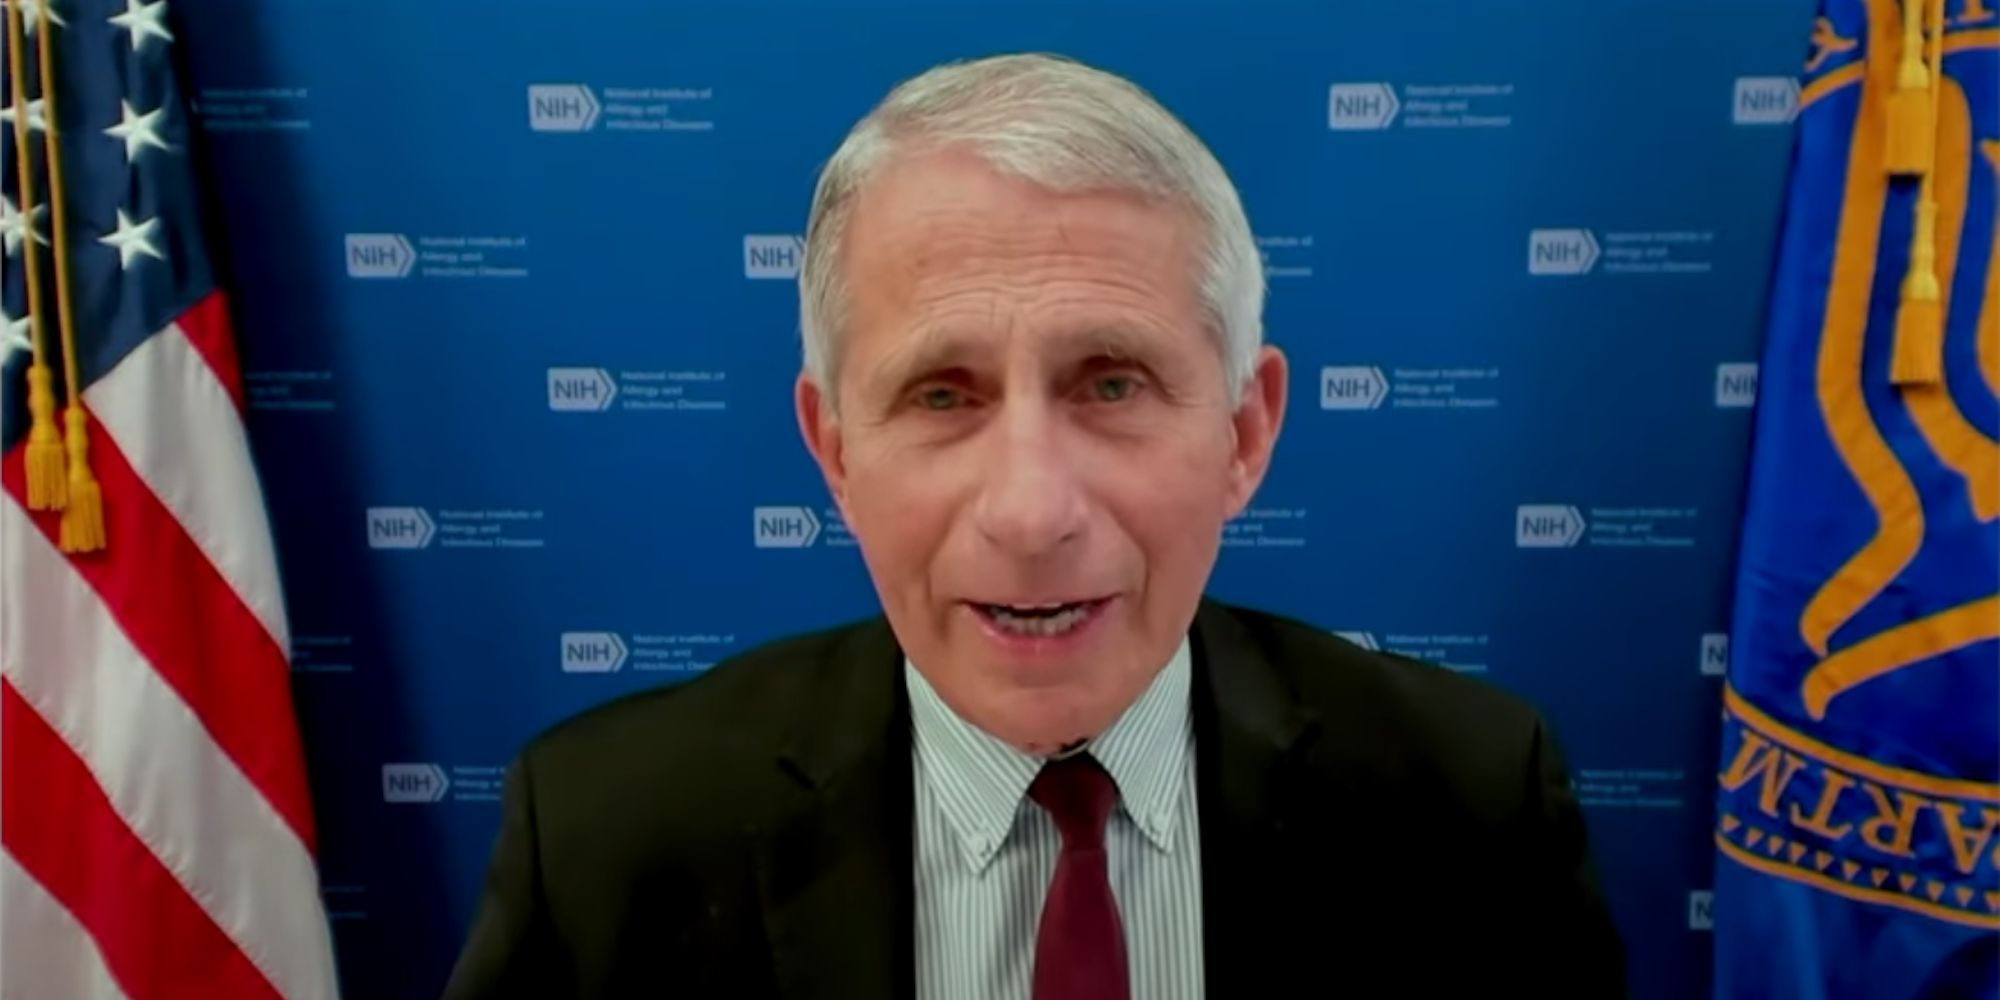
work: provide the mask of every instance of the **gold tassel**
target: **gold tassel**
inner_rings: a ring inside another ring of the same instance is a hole
[[[1930,179],[1926,177],[1922,200],[1917,209],[1909,270],[1903,282],[1896,321],[1891,369],[1891,382],[1900,386],[1939,384],[1942,379],[1943,331],[1944,321],[1941,284],[1936,272],[1935,227],[1937,207],[1930,194]]]
[[[63,444],[55,425],[56,402],[51,369],[38,360],[28,370],[28,401],[32,419],[25,457],[29,508],[33,510],[63,510],[68,504],[67,479]]]
[[[89,552],[102,549],[106,543],[102,494],[88,463],[87,413],[81,404],[73,400],[65,415],[67,425],[68,477],[69,503],[63,513],[60,529],[59,548],[68,553]]]
[[[58,316],[65,363],[67,406],[65,417],[68,501],[62,513],[58,546],[67,553],[97,552],[107,544],[102,492],[88,464],[88,414],[83,404],[69,270],[68,227],[66,220],[57,99],[50,4],[39,7],[39,64],[45,113],[45,147],[50,190],[51,222]]]
[[[1902,284],[1894,336],[1890,377],[1897,386],[1936,386],[1943,382],[1943,350],[1945,318],[1942,284],[1937,271],[1937,206],[1934,171],[1928,170],[1928,157],[1918,193],[1906,276]],[[1929,80],[1927,113],[1932,126],[1930,157],[1935,157],[1935,126],[1943,87],[1942,44],[1942,2],[1933,2],[1930,11],[1930,48],[1926,73]]]
[[[1902,0],[1903,29],[1896,87],[1888,99],[1888,147],[1886,153],[1887,168],[1891,174],[1911,176],[1927,173],[1934,157],[1936,127],[1935,78],[1925,59],[1924,23],[1928,7],[1942,10],[1942,0]]]
[[[18,3],[6,3],[7,50],[11,89],[16,106],[13,134],[16,162],[22,164],[20,185],[28,311],[31,333],[31,362],[28,372],[28,398],[31,426],[25,452],[27,503],[30,510],[63,510],[68,502],[65,456],[55,419],[56,400],[44,326],[46,311],[41,302],[41,278],[33,222],[38,207],[27,113],[28,93],[24,62],[24,25]]]

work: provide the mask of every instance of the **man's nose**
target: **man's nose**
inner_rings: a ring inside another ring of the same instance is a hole
[[[1072,450],[1062,438],[1060,417],[1041,403],[1012,404],[989,429],[988,451],[982,471],[983,481],[975,516],[979,530],[989,541],[1006,552],[1022,556],[1041,556],[1058,548],[1082,531],[1085,506]]]

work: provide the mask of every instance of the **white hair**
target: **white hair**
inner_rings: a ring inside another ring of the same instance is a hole
[[[1200,298],[1224,365],[1232,405],[1239,403],[1253,373],[1263,339],[1262,314],[1266,286],[1262,259],[1234,184],[1204,142],[1146,92],[1123,78],[1058,56],[1019,53],[941,65],[901,84],[853,128],[821,173],[811,205],[799,284],[803,361],[807,373],[833,398],[846,293],[842,264],[844,232],[857,194],[897,151],[908,147],[966,149],[998,172],[1055,192],[1113,191],[1135,194],[1191,212],[1201,225]]]

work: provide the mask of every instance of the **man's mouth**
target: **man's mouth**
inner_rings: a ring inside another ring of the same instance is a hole
[[[1063,635],[1085,622],[1093,612],[1107,602],[1103,599],[1070,602],[1023,604],[998,604],[972,603],[971,607],[1000,631],[1028,637],[1049,637]]]

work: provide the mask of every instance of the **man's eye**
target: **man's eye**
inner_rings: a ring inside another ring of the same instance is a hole
[[[919,405],[928,410],[947,410],[957,405],[960,400],[957,390],[943,386],[936,386],[921,391],[916,398]]]
[[[1092,384],[1092,395],[1099,402],[1120,402],[1140,389],[1137,380],[1129,376],[1106,376],[1095,379]]]

